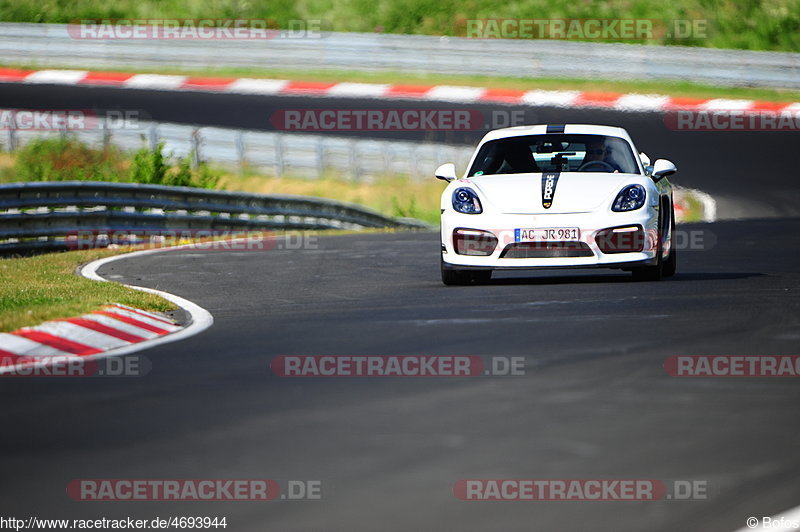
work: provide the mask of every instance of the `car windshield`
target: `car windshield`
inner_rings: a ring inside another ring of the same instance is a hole
[[[603,172],[640,173],[629,143],[623,139],[611,136],[583,134],[544,134],[502,138],[487,142],[481,148],[467,176],[478,176],[487,174],[503,174],[549,172]]]

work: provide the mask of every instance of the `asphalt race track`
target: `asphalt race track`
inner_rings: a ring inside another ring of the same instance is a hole
[[[796,355],[800,334],[800,225],[795,155],[798,133],[690,133],[669,131],[660,115],[546,108],[526,110],[531,122],[593,122],[623,125],[650,157],[668,157],[680,166],[675,181],[716,195],[729,213],[741,208],[766,218],[680,226],[704,239],[701,249],[680,251],[677,276],[655,283],[633,283],[625,273],[608,270],[500,274],[486,286],[444,287],[438,277],[439,236],[434,233],[361,234],[320,237],[299,249],[222,251],[180,250],[117,261],[99,271],[110,280],[169,291],[198,303],[214,314],[215,326],[196,337],[143,351],[152,368],[147,376],[120,378],[4,379],[1,386],[0,505],[3,514],[57,518],[227,516],[228,530],[364,530],[677,531],[730,532],[744,526],[747,516],[772,516],[800,504],[800,431],[797,427],[800,384],[793,378],[684,378],[668,376],[662,365],[670,355]],[[278,109],[306,105],[366,108],[423,107],[415,102],[376,102],[135,91],[0,84],[1,107],[143,109],[157,120],[258,128],[261,118]],[[77,478],[231,479],[320,480],[322,500],[253,502],[77,502],[66,496],[66,484]],[[282,378],[270,372],[269,363],[279,355],[463,355],[525,357],[525,375],[458,378]],[[708,493],[705,500],[542,502],[465,502],[453,496],[454,483],[467,478],[648,479],[705,481]],[[474,142],[482,132],[475,133],[437,141]]]
[[[302,249],[230,252],[183,250],[120,261],[100,269],[107,278],[171,291],[195,301],[215,314],[216,324],[198,337],[145,351],[153,370],[144,378],[7,380],[3,386],[0,507],[43,517],[226,515],[232,530],[486,530],[733,531],[749,516],[773,515],[800,502],[800,433],[797,429],[798,382],[789,378],[681,378],[668,376],[661,366],[666,356],[680,354],[795,354],[800,332],[800,254],[796,245],[800,219],[685,226],[687,230],[712,231],[717,243],[710,250],[682,252],[677,276],[659,283],[632,283],[626,274],[598,269],[568,276],[559,273],[505,274],[487,286],[445,287],[438,280],[438,236],[432,232],[322,237]],[[65,496],[65,485],[74,478],[253,478],[322,480],[322,501],[220,502],[75,502]],[[638,502],[467,502],[454,499],[453,484],[464,478],[636,478],[707,481],[707,500]],[[279,378],[267,366],[275,355],[497,355],[526,357],[525,376],[457,378]]]
[[[800,216],[800,188],[797,184],[798,159],[796,146],[800,145],[800,131],[756,132],[734,131],[674,131],[668,127],[660,113],[638,113],[598,109],[572,109],[480,104],[286,96],[271,96],[138,90],[100,87],[39,85],[0,83],[0,106],[8,108],[53,109],[93,109],[100,113],[110,110],[130,110],[139,112],[143,118],[159,121],[264,130],[273,129],[270,119],[277,111],[292,109],[467,109],[480,111],[490,125],[499,123],[508,117],[495,117],[494,112],[522,112],[526,123],[593,123],[623,126],[628,130],[639,148],[653,158],[669,158],[679,167],[676,183],[705,191],[717,197],[720,217],[737,218],[744,215],[761,217]],[[475,145],[487,130],[480,131],[336,132],[356,136],[412,139]]]

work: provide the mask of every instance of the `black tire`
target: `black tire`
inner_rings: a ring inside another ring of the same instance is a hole
[[[450,286],[454,286],[485,283],[489,281],[492,273],[491,270],[462,270],[450,268],[445,268],[443,260],[441,263],[441,276],[443,284]]]
[[[670,238],[671,242],[669,255],[664,262],[662,273],[663,277],[669,277],[675,274],[677,267],[677,251],[674,246],[675,241],[674,237],[675,231],[675,222],[674,209],[671,210],[671,227]]]
[[[492,272],[491,270],[479,270],[470,272],[471,281],[475,284],[484,284],[488,282],[491,278]]]
[[[664,268],[662,239],[660,234],[658,234],[657,253],[656,252],[657,262],[655,265],[636,268],[632,270],[632,279],[635,281],[658,281],[662,278]],[[661,220],[659,219],[658,227],[661,228],[663,224]]]
[[[469,284],[469,279],[466,272],[459,270],[450,269],[446,269],[442,268],[441,273],[442,280],[443,284],[450,286],[454,286],[463,285]]]

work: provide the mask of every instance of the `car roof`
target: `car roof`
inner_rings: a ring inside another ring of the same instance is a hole
[[[510,127],[491,131],[484,136],[480,144],[493,140],[519,136],[532,135],[565,133],[570,134],[589,134],[610,136],[622,138],[633,144],[628,132],[624,128],[611,126],[586,124],[540,124],[538,125],[530,125]]]

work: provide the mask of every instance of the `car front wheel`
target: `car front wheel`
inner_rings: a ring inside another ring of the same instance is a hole
[[[663,246],[661,236],[661,234],[657,234],[657,250],[656,254],[657,258],[657,264],[650,266],[646,266],[633,269],[632,274],[632,279],[635,281],[659,281],[662,277],[664,273]],[[659,221],[658,227],[661,228],[662,224],[660,220]]]
[[[675,223],[674,208],[671,213],[671,240],[670,251],[668,256],[664,263],[662,274],[665,277],[669,277],[675,274],[677,267],[677,251],[675,248],[674,234],[675,236]]]
[[[491,270],[462,270],[451,268],[446,268],[441,260],[441,276],[443,284],[450,286],[455,285],[481,284],[489,281],[492,273]]]

